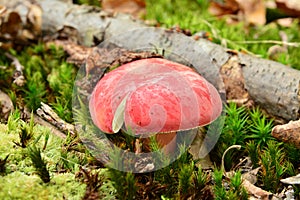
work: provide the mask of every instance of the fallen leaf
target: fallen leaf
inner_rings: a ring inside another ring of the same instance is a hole
[[[298,0],[276,0],[276,2],[277,8],[290,15],[291,16],[295,17],[299,17],[300,15],[300,1]]]
[[[272,193],[271,193],[260,188],[254,185],[247,180],[245,179],[244,178],[242,184],[245,189],[247,190],[248,194],[250,194],[258,198],[259,199],[266,200],[270,199],[271,196],[272,198]]]
[[[236,14],[238,12],[239,8],[239,7],[238,3],[234,0],[225,0],[225,2],[223,3],[213,1],[211,2],[209,7],[209,11],[212,15],[219,16],[231,14]]]
[[[291,18],[283,18],[276,20],[277,24],[281,25],[279,26],[287,27],[291,27],[293,23],[295,20],[296,19],[289,17]]]
[[[262,25],[266,23],[266,11],[265,2],[262,0],[228,0],[223,3],[221,3],[214,1],[211,2],[209,8],[209,12],[214,15],[216,16],[229,15],[236,15],[235,19],[236,17],[239,21],[244,20],[247,24]]]
[[[243,174],[242,173],[242,178],[245,180],[249,181],[251,184],[255,184],[257,181],[257,175],[260,168],[259,166],[258,168],[256,168]]]
[[[286,54],[288,51],[287,47],[285,47],[278,45],[274,45],[272,46],[268,49],[267,54],[269,58],[269,59],[277,61],[281,54]]]
[[[1,118],[7,119],[10,113],[10,112],[14,110],[13,104],[9,96],[5,93],[0,90],[0,114]]]
[[[0,38],[5,41],[6,41],[4,47],[11,48],[14,44],[18,45],[19,44],[26,44],[32,42],[32,40],[37,40],[41,34],[42,20],[42,10],[40,6],[39,6],[37,2],[28,2],[25,6],[7,7],[0,5]]]
[[[300,174],[298,174],[298,175],[290,177],[283,179],[279,180],[282,182],[286,184],[300,184]]]
[[[238,2],[239,6],[243,13],[245,18],[245,21],[250,24],[259,25],[264,25],[266,22],[266,10],[264,2],[264,0],[235,0]]]
[[[146,4],[144,0],[117,0],[119,1],[113,0],[102,0],[102,5],[101,3],[102,8],[104,11],[120,13],[124,13],[129,14],[133,16],[138,18],[144,15],[145,15],[146,11],[145,6],[146,8]]]
[[[272,130],[272,136],[281,141],[293,144],[298,148],[300,148],[300,120],[296,121],[290,121],[288,124],[280,125],[275,126]]]

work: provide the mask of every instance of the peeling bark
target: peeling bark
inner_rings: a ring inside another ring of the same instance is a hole
[[[59,37],[63,32],[67,30],[74,34],[71,36],[80,44],[88,46],[96,45],[101,41],[106,41],[101,47],[119,47],[133,50],[164,51],[167,55],[166,57],[182,63],[191,65],[222,92],[226,87],[222,81],[220,72],[225,64],[229,65],[232,54],[227,49],[203,39],[195,40],[175,31],[166,30],[159,28],[154,28],[142,29],[148,27],[143,22],[132,19],[129,15],[123,15],[111,16],[97,8],[85,6],[74,5],[65,1],[53,0],[40,0],[36,2],[42,9],[42,33],[48,36]],[[238,53],[236,55],[236,62],[243,78],[243,91],[248,93],[250,98],[271,114],[289,120],[294,120],[300,117],[300,71],[288,67],[282,64],[273,61],[262,59],[249,55]],[[16,8],[16,5],[26,5],[29,1],[18,0],[14,1],[8,0],[0,0],[0,4],[12,8]],[[27,10],[23,8],[22,12],[17,12],[21,15],[21,19],[26,19]],[[232,76],[233,82],[236,77]],[[27,21],[22,20],[22,24]],[[227,90],[227,95],[231,92]]]

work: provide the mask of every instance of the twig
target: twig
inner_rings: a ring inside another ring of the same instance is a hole
[[[260,40],[256,41],[230,41],[232,42],[240,44],[274,44],[286,46],[299,47],[300,45],[300,43],[294,42],[277,41],[275,41],[277,40]]]
[[[13,75],[14,81],[12,82],[19,86],[21,87],[24,86],[25,82],[25,77],[23,75],[23,71],[24,67],[19,61],[17,58],[6,52],[5,55],[7,57],[12,60],[12,64],[14,65],[16,69]]]
[[[48,127],[51,131],[52,133],[61,138],[64,139],[66,138],[66,135],[55,127],[55,126],[46,121],[37,115],[34,115],[34,122],[43,126]]]
[[[42,102],[41,103],[42,107],[37,109],[37,114],[41,117],[45,119],[45,120],[53,125],[64,132],[69,132],[74,135],[75,133],[75,127],[71,124],[68,123],[63,120],[53,111],[51,107],[46,104]]]

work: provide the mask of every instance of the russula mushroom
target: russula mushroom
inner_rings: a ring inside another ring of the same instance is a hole
[[[93,91],[89,103],[89,107],[91,116],[94,123],[100,130],[106,133],[117,133],[124,124],[126,128],[130,128],[134,134],[147,137],[151,134],[156,133],[164,133],[157,136],[158,143],[163,146],[175,137],[176,131],[190,129],[208,124],[215,120],[221,113],[222,109],[222,103],[219,94],[212,84],[211,84],[191,68],[165,59],[157,58],[149,58],[135,61],[125,64],[108,73],[98,82]]]

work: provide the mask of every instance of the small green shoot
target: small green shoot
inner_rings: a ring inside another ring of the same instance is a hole
[[[278,192],[280,184],[280,180],[286,172],[288,163],[285,159],[286,156],[280,143],[276,143],[276,142],[271,140],[267,142],[267,146],[261,151],[260,155],[260,159],[262,170],[260,175],[264,186],[263,186],[267,191],[271,191],[275,193]]]
[[[77,173],[77,177],[81,177],[83,182],[86,184],[86,190],[83,199],[100,199],[104,197],[102,196],[100,196],[99,190],[102,185],[103,185],[104,179],[103,175],[100,175],[97,171],[93,171],[85,169],[82,167],[80,167],[80,171],[81,172]]]
[[[19,110],[17,108],[15,111],[11,112],[8,118],[7,125],[9,134],[10,132],[14,132],[18,129],[19,125],[18,121],[20,120],[20,116],[21,114]]]
[[[180,170],[178,175],[179,183],[178,189],[179,193],[180,200],[181,199],[186,199],[187,197],[191,195],[192,190],[193,186],[192,184],[194,167],[194,163],[192,161],[191,164],[186,164],[182,166]]]
[[[19,133],[19,137],[20,141],[18,142],[13,142],[18,146],[19,146],[23,148],[26,148],[33,138],[34,132],[33,134],[34,122],[33,113],[31,113],[31,117],[30,120],[29,125],[25,123],[23,123]]]
[[[109,176],[112,183],[117,192],[117,197],[120,199],[126,199],[131,200],[135,198],[136,192],[138,188],[137,187],[135,182],[135,178],[133,174],[129,172],[124,172],[114,169],[110,168],[112,169],[109,169]]]
[[[50,176],[49,172],[47,168],[47,164],[45,160],[42,158],[41,154],[41,150],[35,146],[31,146],[33,147],[28,147],[28,154],[37,172],[37,173],[44,183],[46,183],[50,182]]]
[[[7,160],[9,156],[8,154],[4,159],[1,159],[0,157],[0,174],[4,174],[6,169],[6,167],[5,166],[8,160]]]
[[[249,121],[250,125],[249,127],[250,131],[252,134],[249,136],[247,137],[250,139],[254,139],[256,142],[258,146],[262,147],[270,140],[274,140],[274,139],[271,135],[271,133],[273,125],[273,120],[268,120],[265,115],[263,115],[259,108],[257,108],[250,111],[250,113],[251,121]]]

